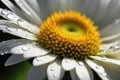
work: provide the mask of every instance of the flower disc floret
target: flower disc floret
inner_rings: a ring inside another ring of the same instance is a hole
[[[60,57],[67,57],[77,59],[81,59],[91,55],[97,55],[97,53],[99,50],[100,44],[101,42],[99,32],[97,30],[97,26],[94,25],[93,21],[88,18],[84,15],[80,14],[82,13],[71,11],[67,11],[65,12],[61,12],[55,13],[49,17],[48,17],[46,21],[44,21],[40,28],[38,35],[40,45],[41,45],[47,49],[50,49],[52,54],[55,54],[59,56]]]

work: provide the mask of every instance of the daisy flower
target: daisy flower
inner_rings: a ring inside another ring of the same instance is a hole
[[[0,14],[4,19],[0,20],[0,28],[4,33],[8,33],[22,38],[18,39],[15,39],[4,41],[0,43],[0,53],[1,55],[9,53],[14,54],[6,61],[5,66],[9,66],[32,58],[33,60],[33,66],[30,71],[28,76],[28,80],[43,80],[47,75],[48,80],[61,80],[63,77],[66,71],[70,71],[71,79],[74,80],[94,80],[93,71],[103,80],[119,80],[120,66],[120,43],[119,39],[120,37],[119,26],[120,22],[119,18],[120,18],[119,12],[120,4],[120,0],[14,0],[14,2],[7,0],[0,0],[11,10],[0,8]]]

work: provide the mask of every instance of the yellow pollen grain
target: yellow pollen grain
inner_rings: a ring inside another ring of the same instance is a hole
[[[100,35],[98,31],[97,30],[97,26],[94,25],[93,21],[85,16],[78,12],[72,11],[66,11],[62,13],[62,12],[55,13],[49,17],[48,17],[46,21],[44,21],[40,28],[38,35],[39,42],[44,48],[52,50],[51,51],[51,53],[55,54],[61,57],[68,57],[72,58],[79,59],[92,55],[97,55],[98,50],[99,52],[100,43],[101,45]],[[71,26],[72,24],[72,28]]]

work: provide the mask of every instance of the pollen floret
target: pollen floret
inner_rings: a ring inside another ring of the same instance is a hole
[[[50,49],[51,51],[51,53],[58,55],[61,57],[68,57],[72,58],[79,59],[92,55],[97,55],[97,53],[99,50],[100,44],[101,42],[99,32],[98,33],[97,28],[91,20],[84,15],[80,14],[82,13],[70,11],[65,11],[67,12],[61,12],[55,13],[49,17],[47,19],[41,26],[38,35],[39,41],[40,45],[41,45],[47,49]]]

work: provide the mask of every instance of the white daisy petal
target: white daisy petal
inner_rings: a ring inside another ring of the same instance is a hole
[[[78,76],[80,80],[91,80],[91,77],[85,65],[82,61],[79,61],[79,66],[78,63],[75,69],[77,74],[77,76]]]
[[[73,69],[74,70],[70,70],[70,73],[72,80],[80,80],[77,75],[75,70]]]
[[[35,20],[31,19],[32,17],[28,14],[25,13],[24,11],[21,10],[21,9],[14,5],[10,0],[1,0],[10,10],[13,11],[14,13],[17,14],[19,17],[22,17],[24,19],[32,23],[36,24]],[[32,2],[35,2],[36,0],[34,0]],[[37,11],[39,11],[39,9],[37,8]],[[32,6],[34,3],[32,3]],[[35,6],[36,4],[34,5]],[[37,23],[37,24],[39,24]],[[31,5],[30,5],[31,6]],[[38,25],[39,26],[39,25]]]
[[[115,1],[111,0],[110,1],[109,5],[105,12],[100,21],[101,26],[105,26],[113,22],[117,19],[120,18],[119,12],[120,14],[119,6],[120,8],[120,1],[118,0],[113,0]],[[113,16],[113,17],[112,18],[112,16]]]
[[[6,24],[1,25],[0,23],[0,30],[1,30],[5,33],[7,33],[20,37],[31,40],[37,40],[36,35],[24,30],[20,28],[18,28],[14,25],[8,24],[10,25],[4,25]]]
[[[47,66],[48,65],[43,65],[41,66],[33,66],[29,72],[27,80],[44,80],[42,79],[46,76]]]
[[[32,57],[41,56],[46,54],[50,51],[45,50],[42,48],[36,45],[30,44],[27,44],[23,45],[17,46],[11,49],[10,52],[14,54],[21,53],[23,54],[24,58],[31,58]]]
[[[101,32],[101,38],[102,36],[101,40],[105,42],[105,41],[109,42],[108,41],[110,42],[118,40],[120,40],[120,31],[119,33],[120,26],[119,28],[120,22],[116,22],[118,23],[114,23],[107,26],[102,29],[101,28],[100,34]],[[114,26],[114,27],[113,28],[113,26]],[[113,31],[113,29],[114,29],[114,30]]]
[[[80,11],[80,12],[85,14],[91,18],[93,17],[94,13],[95,12],[97,7],[99,3],[99,0],[75,0],[77,1],[69,0],[60,0],[60,7],[62,11],[69,10],[75,10]],[[74,7],[73,8],[73,6],[74,6]]]
[[[16,6],[9,0],[1,0],[10,10],[22,17],[23,17],[23,12]]]
[[[101,26],[100,28],[102,28],[101,23],[100,25],[99,23],[100,23],[101,18],[103,18],[103,16],[111,1],[112,0],[98,0],[100,1],[94,15],[94,21],[97,23]]]
[[[41,16],[41,12],[39,6],[39,4],[37,0],[26,0],[26,1],[35,12],[40,16]]]
[[[100,66],[88,59],[86,59],[86,63],[99,75],[102,80],[111,80],[107,74],[102,66]]]
[[[30,6],[29,6],[25,0],[15,0],[16,4],[25,12],[30,16],[32,17],[32,18],[36,23],[36,24],[40,25],[41,23],[41,19],[40,18]]]
[[[100,39],[104,42],[107,41],[107,42],[119,40],[117,39],[120,37],[120,33],[106,37]]]
[[[51,0],[38,0],[39,8],[41,11],[41,15],[42,21],[46,20],[48,17],[49,16],[53,13],[50,6],[51,6],[50,1],[53,1]],[[56,7],[55,5],[54,7]],[[46,4],[46,5],[45,6],[45,4]]]
[[[33,61],[33,65],[36,66],[42,65],[47,63],[51,62],[56,59],[57,56],[55,55],[50,54],[50,55],[43,56],[39,57],[36,57]]]
[[[107,56],[113,59],[120,60],[120,49],[119,51],[113,52],[109,54],[109,53],[105,56]]]
[[[120,23],[113,23],[103,28],[103,29],[100,30],[101,36],[104,39],[105,37],[111,37],[111,36],[115,36],[115,37],[113,37],[111,39],[113,38],[113,39],[116,38],[120,36],[119,28],[120,29],[119,25],[120,25]],[[114,30],[114,31],[113,30]],[[107,31],[107,32],[106,32]],[[116,36],[115,35],[116,35]]]
[[[1,0],[9,9],[16,13],[17,11],[17,14],[19,10],[21,14],[21,12],[18,7],[17,7],[9,0]]]
[[[50,52],[39,47],[34,47],[28,51],[25,51],[27,52],[22,55],[26,58],[31,57],[33,57],[45,55],[49,53]],[[34,52],[33,53],[33,51],[34,51]],[[29,53],[28,54],[28,52],[29,52]]]
[[[19,63],[28,59],[29,58],[23,58],[23,56],[21,55],[13,55],[9,58],[8,59],[5,63],[5,66],[9,66]]]
[[[111,46],[117,45],[117,43],[113,42],[113,43],[101,44],[100,49],[103,50],[104,50],[110,47]]]
[[[62,66],[64,70],[68,71],[74,68],[75,68],[76,64],[76,61],[73,59],[68,58],[64,58],[62,61]]]
[[[94,13],[95,13],[97,8],[100,1],[101,0],[91,0],[87,6],[88,6],[87,10],[86,11],[86,15],[87,13],[88,17],[93,18],[94,17]]]
[[[65,71],[63,70],[60,64],[60,62],[56,61],[52,63],[51,62],[47,69],[47,72],[48,80],[61,80],[63,76]]]
[[[81,0],[75,0],[77,1],[69,0],[60,0],[60,7],[62,11],[69,10],[73,9],[71,10],[77,10],[81,12],[81,13],[85,13],[86,10],[88,6],[87,6],[90,2],[90,0],[83,0],[85,1]],[[74,7],[73,8],[73,6],[74,6]]]
[[[5,9],[0,8],[0,16],[4,17],[4,18],[9,20],[10,22],[14,23],[27,30],[31,32],[36,34],[38,32],[39,28],[35,25],[31,24],[19,17],[13,13]]]
[[[112,80],[119,80],[120,78],[120,76],[118,75],[120,72],[120,66],[112,63],[108,63],[99,61],[95,61],[96,63],[101,64],[104,68],[106,72],[110,77]]]
[[[120,60],[110,59],[106,57],[102,57],[94,56],[90,56],[91,58],[101,61],[111,63],[115,64],[120,65]]]
[[[1,0],[8,8],[14,11],[18,9],[14,6],[14,5],[10,0]]]
[[[10,50],[14,47],[20,45],[26,44],[32,42],[24,39],[14,39],[12,40],[4,41],[0,43],[0,54],[5,53],[10,53]],[[21,54],[21,53],[20,52],[20,54]]]

